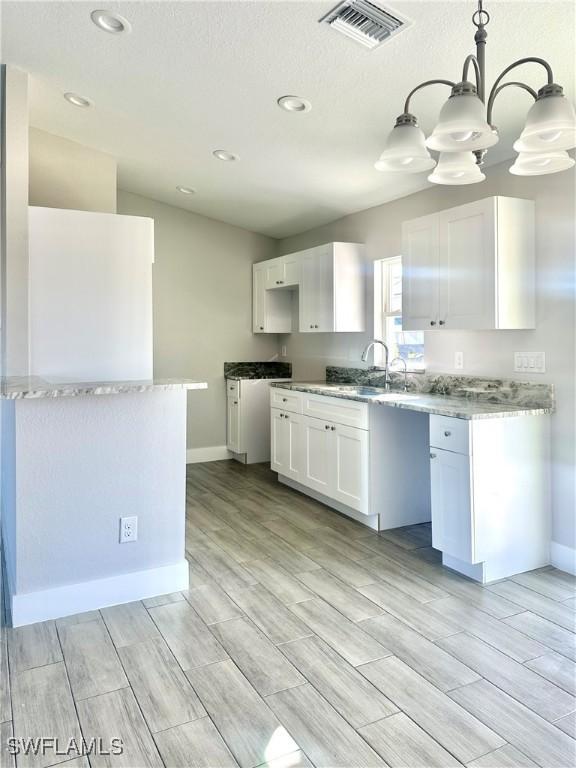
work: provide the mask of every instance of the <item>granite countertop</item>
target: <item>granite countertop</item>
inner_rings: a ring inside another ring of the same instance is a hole
[[[264,362],[224,362],[224,378],[232,380],[248,380],[271,379],[290,379],[292,374],[292,367],[290,363],[278,361],[268,361]]]
[[[52,382],[36,376],[29,377],[8,377],[0,379],[0,398],[9,400],[72,397],[87,395],[106,395],[180,389],[192,390],[197,389],[207,389],[207,383],[185,379],[163,379],[159,378],[147,380],[83,382]]]
[[[466,397],[450,397],[443,395],[411,391],[386,390],[382,388],[367,387],[374,392],[369,393],[364,385],[340,384],[321,382],[280,382],[270,384],[276,387],[379,405],[383,405],[426,413],[470,420],[551,414],[554,409],[550,407],[535,407],[518,404],[485,401]]]

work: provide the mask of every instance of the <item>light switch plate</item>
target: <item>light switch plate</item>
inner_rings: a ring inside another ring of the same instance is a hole
[[[542,374],[546,372],[545,353],[541,352],[534,353],[514,352],[514,372],[533,374]]]
[[[464,367],[464,353],[461,351],[456,351],[454,354],[454,368],[458,370],[462,370]]]
[[[287,355],[287,347],[284,345],[282,345],[281,350],[281,355],[282,357],[286,357]]]

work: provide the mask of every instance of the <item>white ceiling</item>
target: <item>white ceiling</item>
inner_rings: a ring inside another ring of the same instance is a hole
[[[422,80],[437,77],[459,80],[464,56],[474,51],[471,17],[477,4],[472,0],[450,2],[389,0],[376,1],[409,17],[414,25],[372,52],[317,21],[337,0],[204,2],[112,2],[97,0],[90,2],[2,2],[2,59],[32,73],[31,124],[109,153],[118,159],[120,187],[275,237],[290,235],[427,187],[426,174],[401,176],[376,172],[373,167],[408,91]],[[556,79],[574,99],[575,7],[572,1],[524,2],[484,1],[492,19],[488,27],[487,71],[490,82],[511,60],[528,55],[542,56],[552,62]],[[501,132],[501,143],[489,154],[488,165],[512,156],[511,142],[519,134],[530,100],[525,93],[508,88],[497,102],[494,119]],[[417,94],[411,108],[428,134],[448,90],[440,85]],[[132,24],[132,33],[118,36],[104,33],[90,22],[90,11],[102,7],[122,13]],[[295,93],[313,102],[311,113],[287,114],[276,106],[277,97]],[[524,68],[521,76],[536,88],[545,83],[544,70],[533,64]],[[68,90],[90,98],[95,107],[83,110],[70,105],[61,96]],[[218,162],[210,153],[220,147],[239,154],[237,163]],[[197,188],[197,195],[185,197],[174,189],[178,184]]]

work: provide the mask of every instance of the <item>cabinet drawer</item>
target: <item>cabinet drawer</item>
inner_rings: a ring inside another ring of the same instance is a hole
[[[237,399],[240,397],[240,381],[236,380],[226,379],[226,389],[228,397],[233,397]]]
[[[280,388],[272,387],[270,402],[272,408],[276,408],[296,413],[302,413],[302,393]]]
[[[436,415],[430,415],[430,446],[462,454],[471,454],[470,428],[470,422],[466,420],[453,417],[448,417]]]
[[[356,401],[311,394],[304,394],[303,401],[303,413],[308,416],[315,418],[366,430],[368,429],[368,404]]]

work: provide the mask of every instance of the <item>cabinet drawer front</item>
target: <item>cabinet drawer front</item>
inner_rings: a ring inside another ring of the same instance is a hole
[[[228,397],[233,397],[237,399],[240,397],[240,381],[228,379],[226,381],[226,389]]]
[[[368,404],[356,401],[311,394],[304,394],[303,403],[303,411],[305,415],[315,418],[335,423],[367,430],[368,428]]]
[[[277,408],[295,413],[302,413],[302,393],[281,388],[271,387],[271,408]]]
[[[436,415],[430,415],[430,443],[431,447],[443,449],[458,453],[467,454],[471,454],[470,426],[470,422],[466,420],[452,417],[448,417]]]

